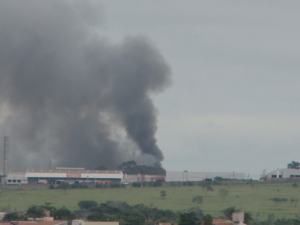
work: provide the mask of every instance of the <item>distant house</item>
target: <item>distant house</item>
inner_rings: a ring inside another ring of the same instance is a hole
[[[44,209],[43,208],[44,214],[45,212],[46,217],[50,217],[50,210]]]
[[[0,211],[0,221],[3,219],[6,214],[6,212],[4,212]]]
[[[238,211],[236,213],[235,211],[232,215],[232,219],[235,225],[247,225],[243,223],[244,221],[244,212]]]
[[[213,219],[213,220],[212,224],[215,225],[247,225],[243,223],[244,219],[244,212],[237,211],[232,214],[232,220],[222,219]]]

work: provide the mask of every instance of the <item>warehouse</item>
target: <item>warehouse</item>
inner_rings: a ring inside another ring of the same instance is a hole
[[[22,172],[24,173],[14,172],[16,173],[9,173],[6,178],[7,184],[28,184],[28,180],[26,176],[26,173]]]
[[[237,179],[242,180],[246,178],[246,174],[245,173],[237,172],[198,172],[188,171],[184,170],[186,171],[176,171],[178,172],[171,171],[167,171],[166,176],[166,182],[188,181],[197,181],[208,180],[212,180],[216,177],[220,177],[224,179]]]
[[[296,169],[282,168],[284,169],[278,169],[271,172],[267,174],[267,178],[271,178],[275,179],[280,178],[300,178],[300,170]]]
[[[76,183],[83,183],[81,182],[90,183],[104,183],[119,182],[123,179],[123,175],[122,171],[118,170],[86,170],[83,168],[74,168],[60,167],[53,170],[27,170],[25,176],[28,180],[28,184],[58,184],[63,182],[67,182],[71,184]]]

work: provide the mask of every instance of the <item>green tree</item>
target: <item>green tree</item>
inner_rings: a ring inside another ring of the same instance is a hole
[[[33,206],[29,207],[25,215],[28,217],[40,218],[46,216],[45,212],[44,211],[41,207],[37,206]]]
[[[17,212],[10,212],[12,213],[7,213],[2,220],[3,221],[10,221],[19,220],[19,216],[18,216]]]
[[[245,224],[250,225],[253,220],[252,215],[250,212],[244,212],[244,223],[247,223]]]
[[[136,162],[132,160],[132,161],[125,162],[118,166],[118,169],[123,171],[122,172],[125,174],[143,174],[162,175],[166,175],[166,171],[162,168],[157,166],[158,167],[153,166],[139,165],[138,166]]]
[[[232,216],[233,212],[238,211],[234,208],[236,207],[231,207],[227,208],[221,211],[224,215],[226,219],[231,220],[232,220]]]
[[[107,170],[107,167],[104,165],[100,165],[95,169],[98,170]]]
[[[299,198],[291,198],[290,201],[293,206],[294,203],[294,207],[297,207],[297,203],[299,202]]]
[[[275,220],[275,216],[272,212],[272,214],[268,214],[268,221],[267,219],[268,225],[274,225]]]
[[[210,183],[206,182],[201,182],[200,185],[201,186],[203,193],[204,191],[206,196],[209,191],[213,191],[215,190],[211,187]]]
[[[118,170],[122,170],[123,172],[127,172],[125,171],[132,169],[130,168],[134,168],[137,164],[134,160],[130,161],[124,162],[118,166]]]
[[[54,218],[57,220],[72,220],[74,217],[74,215],[72,215],[71,211],[67,209],[61,208],[63,209],[59,209],[54,212]]]
[[[208,192],[211,192],[215,190],[209,185],[207,185],[206,190],[206,196]]]
[[[139,225],[144,224],[145,220],[145,215],[142,213],[137,209],[133,209],[129,210],[130,209],[126,209],[124,210],[123,210],[120,216],[120,218],[124,221],[124,225]]]
[[[276,206],[282,204],[280,203],[284,203],[288,201],[288,199],[286,198],[271,198],[273,199],[269,199],[274,202]]]
[[[70,188],[70,184],[68,182],[64,182],[60,184],[59,187],[60,188],[64,190],[66,194],[66,190]]]
[[[213,178],[215,179],[213,180],[219,181],[223,181],[225,179],[223,177],[217,176]]]
[[[78,202],[78,206],[82,209],[88,210],[94,207],[97,207],[98,205],[98,203],[92,200],[83,200]]]
[[[52,206],[48,204],[49,205],[40,205],[39,207],[43,209],[49,210],[50,212],[50,216],[54,216],[55,211],[57,210],[56,207]]]
[[[197,207],[193,207],[189,208],[186,212],[191,213],[189,212],[194,212],[196,217],[200,220],[202,219],[204,215],[202,211],[203,210],[199,210],[201,209]]]
[[[223,188],[219,190],[219,192],[222,198],[223,198],[223,203],[225,199],[225,198],[229,193],[229,191],[230,190]]]
[[[105,213],[93,213],[89,215],[85,218],[89,221],[105,221],[107,220],[107,216],[105,215],[103,214]]]
[[[179,215],[180,219],[179,221],[179,225],[197,225],[198,219],[195,215],[195,212],[192,212],[188,213],[182,213]]]
[[[197,196],[193,198],[192,201],[192,202],[197,204],[197,208],[198,206],[198,205],[203,203],[203,196]]]
[[[203,225],[212,225],[213,219],[211,215],[209,214],[208,214],[204,216],[202,220],[203,221]]]
[[[166,191],[162,190],[164,191],[161,191],[161,197],[163,198],[167,195]]]
[[[293,161],[287,165],[287,168],[292,169],[299,169],[300,167],[300,163],[298,162]]]
[[[169,223],[170,221],[170,219],[168,218],[162,217],[164,218],[160,218],[158,221],[161,223]]]

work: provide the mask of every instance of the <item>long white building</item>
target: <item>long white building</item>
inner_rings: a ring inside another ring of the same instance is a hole
[[[188,181],[197,181],[208,180],[212,180],[216,177],[221,177],[224,179],[244,179],[246,178],[246,174],[244,173],[238,172],[204,172],[176,171],[178,172],[172,171],[167,171],[166,176],[166,182]]]
[[[52,184],[58,184],[62,182],[75,183],[87,182],[88,183],[102,183],[121,182],[123,179],[123,175],[122,171],[118,170],[84,170],[84,168],[57,168],[53,170],[29,170],[25,173],[9,173],[5,179],[7,184]]]

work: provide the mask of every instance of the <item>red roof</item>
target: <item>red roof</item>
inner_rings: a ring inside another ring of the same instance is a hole
[[[213,219],[212,223],[215,224],[223,223],[227,221],[226,219]]]
[[[12,225],[12,222],[16,223],[14,224],[23,225],[56,225],[64,223],[67,223],[67,221],[61,221],[55,220],[57,221],[11,221],[11,223],[7,222],[3,223],[0,223],[0,225]]]

